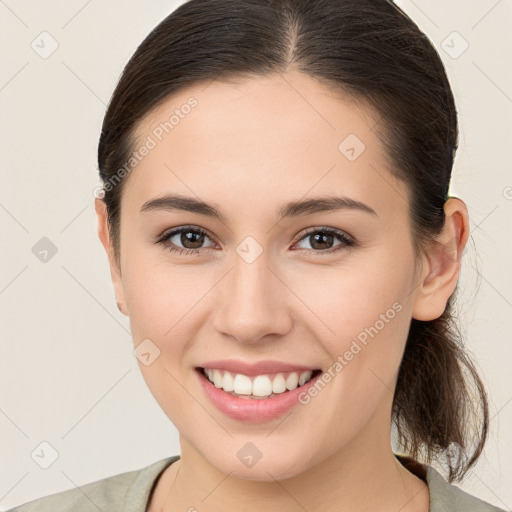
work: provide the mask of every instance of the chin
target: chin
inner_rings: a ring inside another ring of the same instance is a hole
[[[268,457],[262,454],[260,459],[250,465],[250,461],[244,462],[235,455],[234,457],[226,457],[225,451],[208,457],[209,462],[218,470],[235,478],[245,480],[267,482],[272,482],[276,480],[282,480],[294,477],[306,470],[305,464],[304,455],[297,450],[289,450],[296,455],[286,457],[281,457],[275,454]]]

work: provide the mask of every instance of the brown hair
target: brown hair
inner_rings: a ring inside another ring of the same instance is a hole
[[[291,66],[343,93],[367,103],[379,114],[378,135],[385,144],[392,173],[407,184],[410,191],[411,226],[416,254],[420,254],[442,229],[445,221],[444,210],[458,138],[457,114],[451,89],[440,57],[426,35],[391,0],[193,0],[189,0],[168,16],[145,38],[127,64],[113,94],[104,119],[98,150],[98,160],[111,235],[117,260],[119,256],[120,203],[125,179],[118,178],[135,147],[134,133],[139,121],[171,95],[189,86],[208,82],[285,72]],[[452,312],[453,293],[442,316],[432,321],[412,320],[394,396],[393,415],[400,445],[411,457],[428,462],[443,458],[449,469],[449,481],[461,478],[481,454],[487,435],[489,416],[485,390],[475,368],[466,355]]]

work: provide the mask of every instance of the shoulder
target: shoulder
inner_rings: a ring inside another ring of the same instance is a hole
[[[98,512],[98,510],[107,510],[111,512],[120,511],[138,511],[144,509],[139,507],[147,502],[155,480],[166,467],[179,458],[179,456],[173,456],[158,461],[140,469],[119,474],[28,502],[7,512],[69,512],[78,510],[82,512]]]
[[[494,506],[464,491],[455,485],[449,484],[439,472],[430,466],[426,466],[426,477],[429,488],[430,498],[430,512],[456,512],[460,511],[483,512],[505,512],[505,510]]]

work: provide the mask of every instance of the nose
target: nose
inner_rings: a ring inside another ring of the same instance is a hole
[[[222,282],[215,307],[214,326],[221,335],[230,337],[243,344],[251,344],[274,340],[286,334],[292,327],[292,320],[288,307],[288,301],[291,295],[286,285],[277,273],[269,267],[269,263],[265,250],[255,261],[249,262],[238,254],[234,253],[232,269]]]

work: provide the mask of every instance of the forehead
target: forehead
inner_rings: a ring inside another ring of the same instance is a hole
[[[289,198],[300,198],[307,194],[338,194],[372,202],[376,209],[396,214],[391,203],[408,195],[404,184],[389,174],[386,151],[374,129],[378,118],[369,107],[325,86],[312,77],[294,71],[285,73],[228,82],[213,82],[188,88],[170,97],[141,121],[136,130],[136,151],[145,145],[151,148],[137,164],[130,177],[128,191],[134,201],[141,204],[150,197],[167,192],[175,191],[219,202],[226,198],[241,197],[241,205],[257,207],[272,201],[283,203],[283,193]]]

